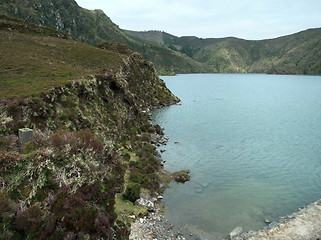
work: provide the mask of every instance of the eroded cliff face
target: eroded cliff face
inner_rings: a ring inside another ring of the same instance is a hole
[[[163,81],[159,79],[152,64],[144,60],[136,53],[129,51],[122,45],[106,43],[99,47],[115,51],[121,56],[122,64],[116,69],[107,67],[97,74],[72,81],[63,86],[53,89],[48,93],[43,93],[38,96],[22,99],[5,99],[0,104],[0,213],[1,237],[11,239],[127,239],[129,234],[128,227],[130,223],[127,216],[133,212],[115,208],[116,194],[125,202],[124,196],[133,201],[138,197],[141,191],[157,194],[159,187],[159,177],[157,173],[161,168],[161,163],[157,160],[155,147],[150,144],[150,134],[161,134],[161,127],[150,125],[145,110],[152,106],[161,106],[174,103],[179,100],[169,92]],[[34,132],[34,143],[24,145],[25,154],[19,154],[17,131],[23,127],[33,128]]]

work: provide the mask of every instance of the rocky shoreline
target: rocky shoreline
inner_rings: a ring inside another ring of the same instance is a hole
[[[267,219],[264,221],[269,225],[261,230],[255,231],[244,232],[241,226],[234,228],[224,240],[278,240],[282,239],[287,240],[321,240],[321,199],[315,202],[301,208],[296,212],[281,218],[275,222],[271,222]],[[129,239],[132,240],[177,240],[200,240],[203,238],[191,234],[188,230],[178,226],[174,226],[164,215],[164,209],[160,202],[162,196],[152,199],[147,196],[142,196],[140,200],[142,204],[138,202],[137,205],[145,205],[150,213],[146,216],[142,217],[133,220],[131,224],[131,233]],[[157,135],[151,135],[151,143],[156,147],[167,144],[168,137]],[[165,161],[164,161],[159,153],[158,153],[156,157],[163,165]],[[148,109],[149,120],[151,120],[150,112]]]
[[[279,221],[275,222],[271,222],[268,226],[261,230],[255,231],[243,232],[241,227],[236,227],[225,240],[321,240],[321,200],[320,200],[301,208],[296,212],[285,217],[281,217]],[[179,226],[175,226],[166,219],[161,203],[158,201],[151,212],[146,216],[134,220],[131,225],[131,233],[129,239],[134,240],[201,240],[201,237],[190,234],[187,229],[183,229]]]
[[[155,211],[151,212],[146,216],[136,219],[131,224],[131,232],[129,238],[131,240],[190,240],[200,240],[200,238],[191,234],[186,233],[186,229],[183,229],[177,226],[174,226],[171,222],[166,219],[164,215],[164,211],[160,203],[155,203]]]
[[[266,227],[262,230],[256,231],[251,231],[244,233],[242,232],[242,228],[240,227],[235,228],[226,239],[235,240],[291,240],[317,240],[321,239],[321,200],[318,200],[304,207],[298,209],[298,211],[287,216],[281,217],[279,221],[275,222],[272,222]]]

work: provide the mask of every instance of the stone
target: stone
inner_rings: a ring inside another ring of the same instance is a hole
[[[23,148],[24,144],[28,143],[29,142],[33,143],[33,130],[28,128],[22,128],[24,129],[19,129],[19,149],[20,153],[23,153]]]
[[[272,222],[268,219],[263,220],[266,222],[264,223],[270,224]]]
[[[155,211],[155,206],[153,202],[149,200],[143,198],[139,198],[141,199],[136,200],[135,204],[137,205],[146,207],[148,211],[152,212]]]
[[[150,136],[150,140],[151,144],[157,144],[158,142],[158,138],[156,134],[151,134]]]
[[[183,170],[175,172],[172,174],[173,178],[176,182],[185,183],[185,182],[190,180],[190,176],[189,175],[190,171],[188,170]]]
[[[231,231],[229,235],[229,236],[231,239],[236,237],[242,233],[243,232],[243,228],[241,227],[237,227]]]

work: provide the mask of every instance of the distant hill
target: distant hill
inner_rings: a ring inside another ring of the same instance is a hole
[[[181,52],[187,55],[195,60],[206,64],[211,67],[213,72],[228,73],[264,73],[287,74],[321,74],[321,28],[316,29],[311,29],[291,35],[269,40],[252,41],[229,37],[230,38],[213,38],[205,39],[194,37],[178,37],[162,32],[156,31],[140,32],[126,31],[127,34],[143,39],[147,39],[156,43]]]
[[[89,10],[82,8],[73,0],[45,0],[41,1],[37,0],[8,0],[0,2],[0,13],[24,19],[39,25],[52,27],[67,32],[77,40],[93,45],[95,45],[100,42],[110,40],[127,44],[131,50],[139,52],[146,59],[153,62],[158,72],[163,73],[178,72],[182,73],[193,72],[207,72],[212,71],[210,67],[191,58],[181,53],[155,43],[134,37],[128,35],[115,24],[100,10]]]
[[[312,29],[291,35],[269,40],[252,41],[235,38],[212,38],[204,39],[190,36],[179,37],[160,31],[149,31],[141,32],[126,30],[122,30],[114,23],[100,10],[89,10],[82,8],[73,0],[5,0],[0,3],[0,13],[25,19],[36,24],[53,27],[71,34],[77,40],[94,45],[100,42],[108,40],[125,43],[132,50],[138,52],[147,60],[153,62],[156,68],[160,74],[188,73],[199,72],[238,73],[265,73],[288,74],[321,74],[321,29]]]

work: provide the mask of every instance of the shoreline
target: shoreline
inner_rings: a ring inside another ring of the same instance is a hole
[[[272,222],[266,219],[267,226],[260,229],[259,230],[243,232],[242,227],[237,227],[231,231],[229,235],[224,238],[226,240],[277,240],[281,239],[312,240],[321,240],[321,199],[300,208],[295,212],[279,218],[279,220]],[[164,211],[161,201],[162,197],[154,202],[155,208],[153,212],[149,212],[146,216],[134,220],[131,224],[131,231],[129,239],[136,240],[144,239],[149,240],[176,239],[193,240],[210,239],[212,238],[202,238],[193,234],[187,229],[180,226],[175,226],[167,220],[164,215]],[[152,144],[156,147],[160,147],[160,145],[166,145],[168,138],[163,136]],[[164,161],[158,152],[157,156],[164,164]],[[149,120],[151,121],[151,116],[148,109]]]
[[[278,240],[282,239],[287,240],[317,240],[321,239],[321,200],[318,200],[308,205],[300,208],[295,212],[286,216],[281,217],[278,221],[272,222],[267,226],[262,229],[255,231],[242,232],[242,227],[237,227],[223,240]],[[153,212],[149,212],[146,216],[135,219],[131,224],[131,230],[129,238],[131,240],[165,240],[169,239],[174,240],[200,240],[205,239],[195,235],[191,234],[188,230],[180,226],[176,226],[169,222],[164,215],[164,210],[162,204],[159,202],[155,202],[155,208]]]
[[[162,204],[158,202],[155,205],[155,211],[150,213],[146,216],[139,218],[135,219],[131,224],[131,229],[130,233],[129,240],[169,240],[167,239],[174,240],[202,240],[199,237],[187,232],[189,230],[183,228],[179,226],[176,226],[167,219],[164,215],[164,210]]]
[[[280,218],[278,221],[270,223],[269,225],[261,230],[255,231],[250,231],[246,233],[242,233],[234,237],[227,239],[244,240],[273,240],[284,239],[307,240],[312,240],[321,239],[321,200],[318,200],[306,206],[300,208],[295,212],[291,214]]]

